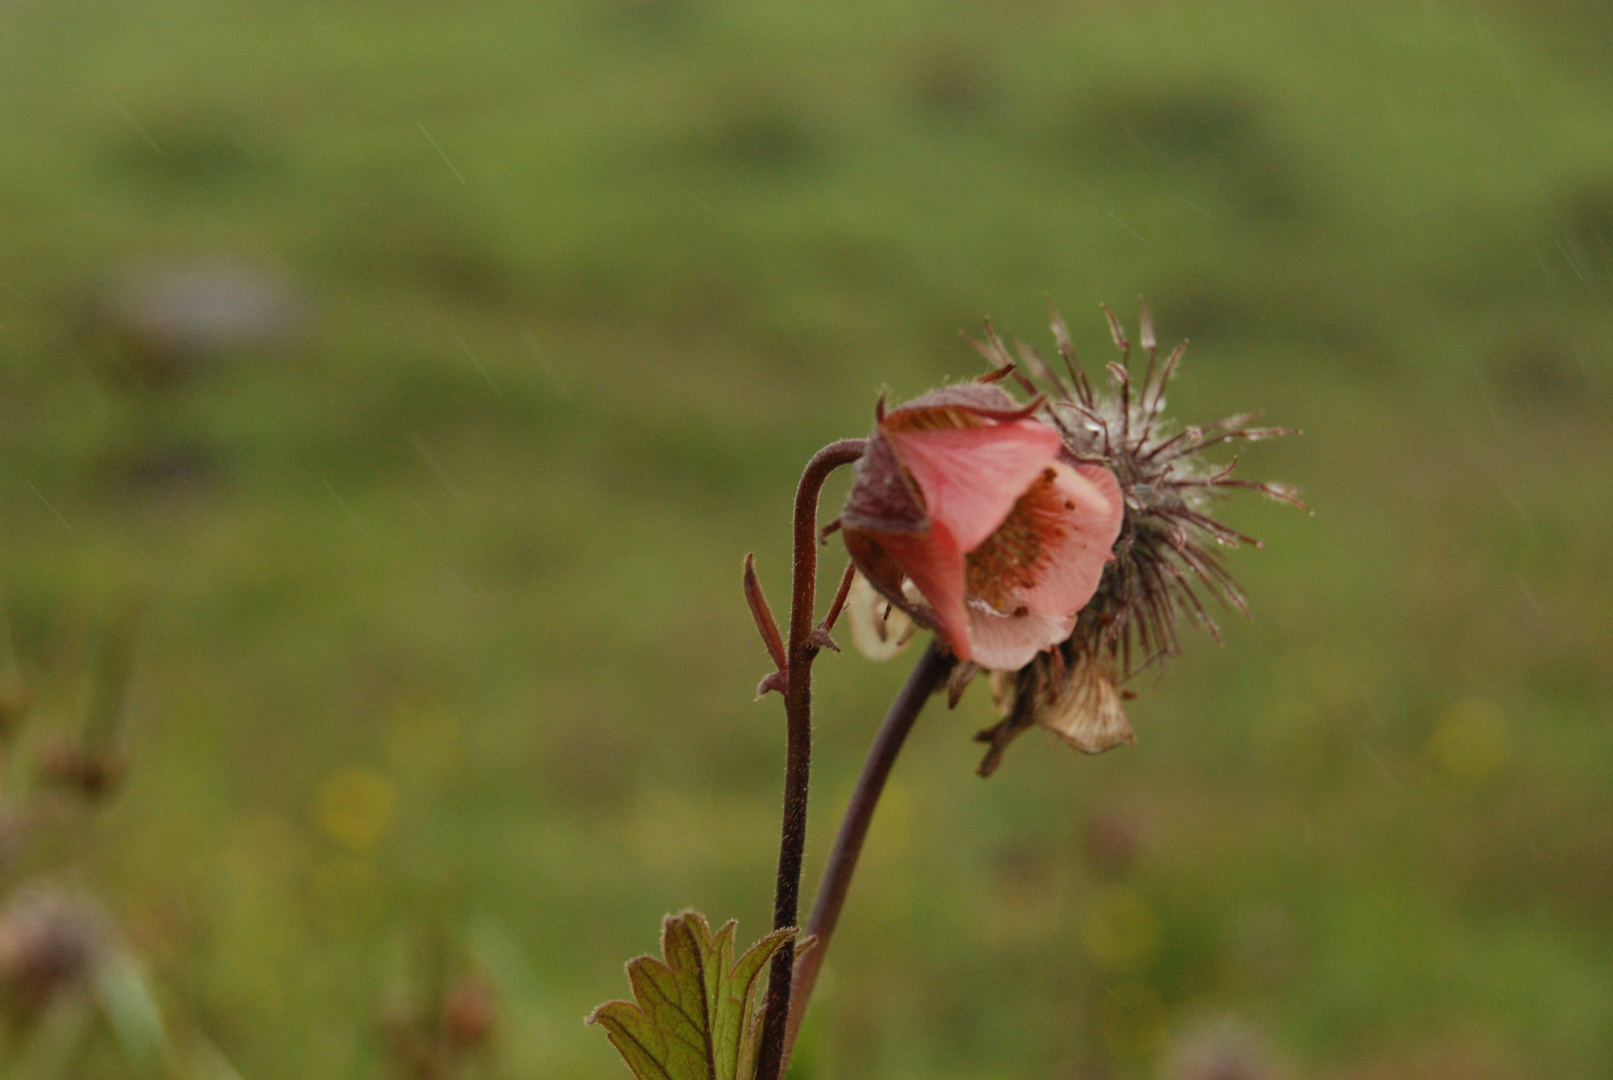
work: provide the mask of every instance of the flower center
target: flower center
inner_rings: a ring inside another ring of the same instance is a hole
[[[966,592],[1002,613],[1018,614],[1023,606],[1018,593],[1034,588],[1038,581],[1038,565],[1047,546],[1063,540],[1066,503],[1056,486],[1056,472],[1048,467],[1019,498],[1001,525],[965,558]]]

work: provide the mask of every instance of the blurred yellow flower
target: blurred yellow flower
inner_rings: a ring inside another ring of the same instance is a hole
[[[393,784],[371,768],[356,766],[343,769],[327,777],[320,785],[317,796],[317,807],[320,826],[327,837],[353,850],[367,849],[380,840],[392,825],[396,812],[398,796]]]

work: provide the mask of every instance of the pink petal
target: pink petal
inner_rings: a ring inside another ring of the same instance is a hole
[[[1091,464],[1073,468],[1059,461],[1052,466],[1056,474],[1054,482],[1042,490],[1045,494],[1039,499],[1046,507],[1039,516],[1047,525],[1048,542],[1036,564],[1037,585],[1018,594],[1029,607],[1056,615],[1069,615],[1082,609],[1095,594],[1121,528],[1123,516],[1123,499],[1118,481],[1109,470]]]
[[[1033,610],[1020,614],[1002,614],[981,603],[970,603],[968,607],[970,637],[974,662],[987,670],[1014,671],[1029,663],[1038,653],[1053,647],[1067,639],[1074,630],[1076,615],[1061,617]]]
[[[942,522],[933,521],[930,529],[922,533],[878,533],[876,541],[913,582],[935,613],[938,629],[942,633],[955,656],[962,662],[971,659],[969,620],[964,604],[964,555]]]
[[[1022,493],[1057,454],[1062,442],[1055,428],[1029,419],[974,428],[939,430],[885,430],[904,467],[912,474],[923,495],[931,522],[948,529],[960,552],[972,551],[1002,523]]]

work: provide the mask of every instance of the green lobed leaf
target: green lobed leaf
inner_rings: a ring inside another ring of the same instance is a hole
[[[600,1006],[586,1020],[602,1026],[638,1080],[752,1080],[761,1028],[758,1006],[769,960],[797,932],[793,929],[773,931],[733,962],[736,923],[730,919],[714,936],[704,915],[691,911],[665,917],[662,932],[663,961],[647,955],[628,962],[627,971],[637,1004],[616,1000]]]

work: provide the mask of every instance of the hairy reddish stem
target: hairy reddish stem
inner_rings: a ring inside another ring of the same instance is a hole
[[[774,930],[797,926],[801,869],[806,834],[811,742],[811,701],[810,668],[819,647],[810,640],[814,627],[818,546],[817,517],[820,488],[833,471],[860,458],[867,444],[865,439],[846,439],[830,444],[813,456],[802,474],[795,500],[793,537],[794,558],[785,691],[787,746],[783,814],[775,899]],[[763,1030],[754,1080],[778,1080],[783,1068],[785,1035],[790,1005],[795,952],[793,940],[776,953],[771,962]]]
[[[865,760],[820,883],[805,933],[816,941],[796,966],[784,1048],[784,1061],[788,1058],[841,912],[874,812],[894,763],[912,727],[931,695],[945,683],[956,661],[933,639],[890,707]]]

